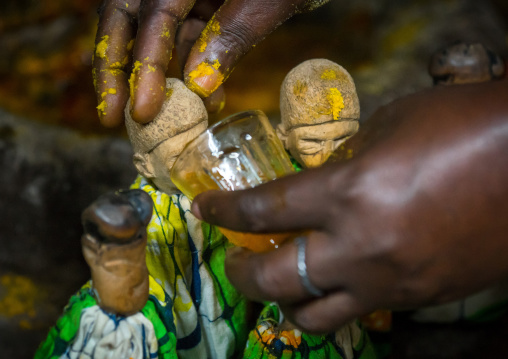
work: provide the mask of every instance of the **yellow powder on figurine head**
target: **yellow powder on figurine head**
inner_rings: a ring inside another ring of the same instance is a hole
[[[337,77],[337,75],[335,71],[331,69],[326,69],[321,75],[321,79],[326,80],[335,80]]]
[[[327,97],[327,99],[330,105],[332,115],[334,120],[337,120],[341,111],[344,107],[344,101],[341,92],[336,88],[330,88]]]

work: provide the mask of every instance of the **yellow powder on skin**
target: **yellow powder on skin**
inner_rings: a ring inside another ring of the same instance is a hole
[[[135,42],[135,39],[131,39],[127,45],[126,49],[129,51],[132,50],[133,47]]]
[[[221,33],[220,30],[220,25],[218,21],[214,20],[214,18],[212,18],[207,24],[201,35],[199,39],[199,50],[200,52],[204,52],[206,50],[210,36],[211,34],[218,35]]]
[[[334,120],[337,120],[341,111],[344,107],[344,103],[342,95],[338,89],[336,88],[330,88],[327,97],[327,99],[330,105],[332,115]]]
[[[155,72],[155,67],[150,65],[148,65],[148,72]]]
[[[321,75],[321,79],[326,80],[335,80],[337,77],[337,75],[335,71],[331,69],[326,69]]]
[[[203,77],[210,76],[215,74],[216,66],[220,66],[217,60],[213,65],[208,64],[204,62],[200,63],[197,68],[189,73],[188,78],[186,82],[187,86],[194,92],[202,97],[206,97],[210,95],[214,91],[222,84],[224,80],[224,76],[220,72],[218,73],[215,85],[212,89],[208,90],[203,89],[200,85],[197,84],[195,80]]]
[[[105,100],[104,100],[96,107],[97,109],[100,117],[101,116],[106,115],[107,104]]]
[[[101,98],[103,98],[108,94],[116,94],[116,92],[117,92],[115,88],[110,88],[108,89],[104,92],[101,94]]]
[[[218,59],[217,59],[213,62],[212,67],[217,70],[218,70],[221,64],[220,63]]]
[[[95,54],[101,58],[103,59],[107,59],[105,60],[108,61],[106,54],[107,49],[108,47],[108,43],[109,37],[110,36],[107,35],[103,36],[101,41],[96,45]]]
[[[114,69],[109,69],[103,70],[101,71],[106,71],[110,73],[111,75],[116,77],[117,76],[123,73],[124,72],[120,69],[118,69],[112,68]]]
[[[164,23],[162,32],[161,37],[169,38],[170,36],[170,32],[166,24],[165,25]]]
[[[134,66],[131,75],[129,79],[130,88],[131,104],[132,105],[133,105],[134,97],[134,93],[136,82],[136,77],[139,73],[140,70],[142,66],[142,64],[140,61],[136,61],[134,64]]]

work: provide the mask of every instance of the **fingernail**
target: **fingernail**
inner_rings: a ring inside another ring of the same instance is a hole
[[[208,97],[212,93],[223,83],[224,79],[224,75],[219,71],[220,64],[217,59],[213,64],[202,62],[193,70],[188,73],[185,80],[187,86],[193,91],[202,97]]]
[[[191,212],[197,219],[202,220],[203,220],[203,218],[200,211],[198,204],[194,201],[193,200],[191,207]]]

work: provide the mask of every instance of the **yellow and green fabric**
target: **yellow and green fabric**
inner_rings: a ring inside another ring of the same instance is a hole
[[[35,358],[219,358],[308,358],[312,359],[325,358],[373,358],[371,346],[365,333],[355,322],[339,332],[324,336],[308,335],[297,331],[283,332],[270,336],[270,330],[276,326],[279,320],[278,307],[274,304],[266,305],[256,325],[248,329],[247,314],[248,301],[234,289],[225,276],[224,267],[225,252],[230,245],[217,228],[196,219],[190,212],[190,201],[181,194],[169,195],[158,190],[146,179],[139,176],[130,188],[140,188],[150,195],[154,203],[154,212],[148,227],[146,258],[150,283],[149,300],[143,309],[133,316],[123,317],[104,312],[97,304],[92,284],[88,283],[73,297],[37,352]]]

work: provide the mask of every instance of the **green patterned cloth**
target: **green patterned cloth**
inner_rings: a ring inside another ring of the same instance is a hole
[[[291,330],[278,330],[280,318],[280,311],[276,303],[270,303],[264,308],[259,317],[256,328],[250,332],[249,337],[244,354],[244,358],[289,359],[306,359],[335,358],[340,359],[345,358],[350,359],[354,358],[369,359],[376,358],[374,350],[365,331],[361,327],[357,321],[353,321],[336,332],[325,335],[310,335],[295,329]]]
[[[314,358],[373,358],[370,343],[365,333],[355,322],[336,333],[324,336],[313,336],[294,330],[271,335],[270,330],[274,331],[279,319],[278,307],[273,304],[266,305],[255,328],[247,328],[247,300],[234,289],[225,276],[224,267],[225,252],[230,245],[217,228],[196,219],[190,212],[190,201],[181,194],[168,195],[159,191],[144,178],[138,177],[131,188],[141,188],[150,195],[154,203],[154,213],[147,229],[148,234],[146,256],[150,285],[149,300],[140,313],[126,317],[115,316],[105,312],[96,305],[92,283],[88,283],[71,299],[63,314],[36,353],[35,359],[56,358],[212,358]]]

